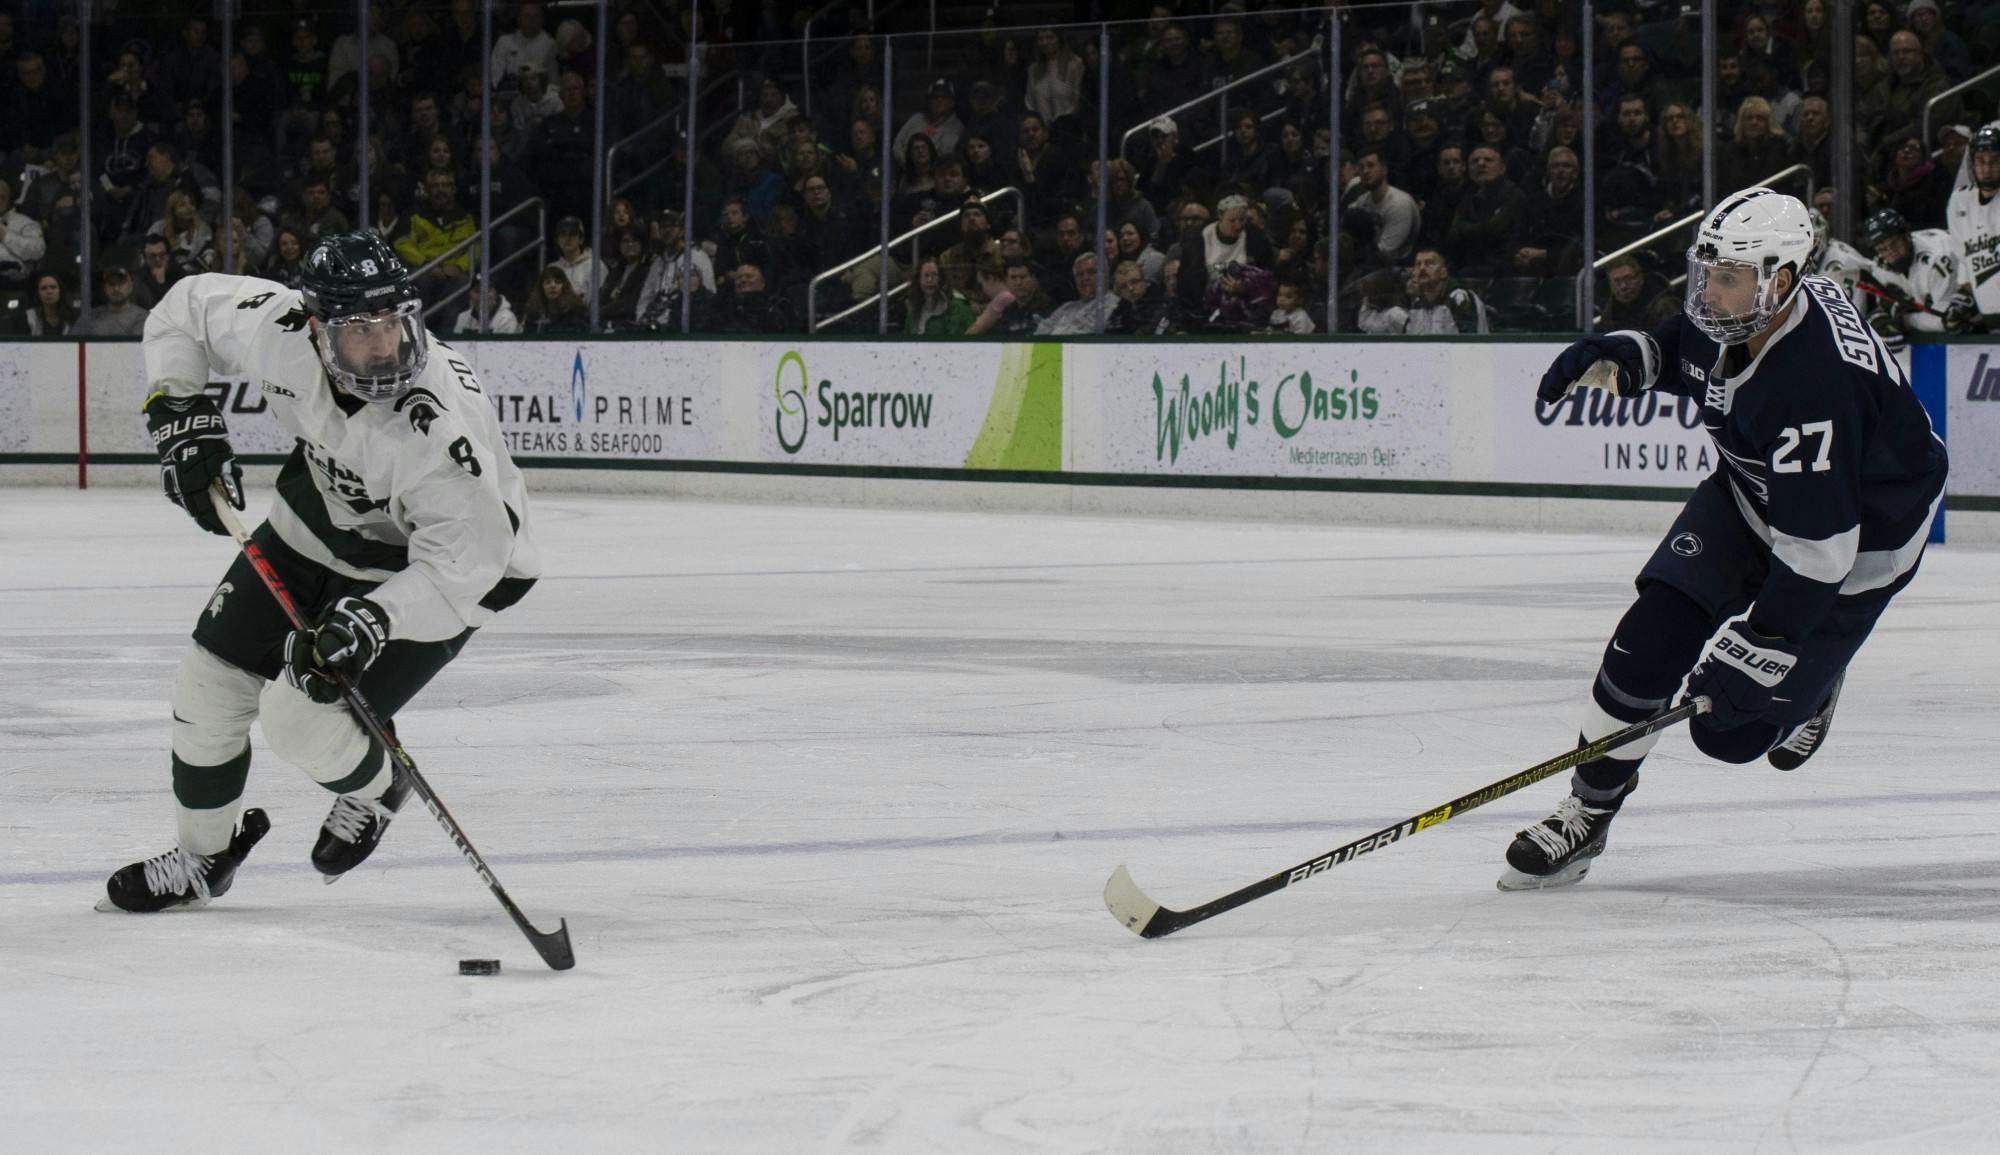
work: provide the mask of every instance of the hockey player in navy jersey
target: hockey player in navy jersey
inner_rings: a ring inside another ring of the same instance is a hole
[[[1580,735],[1586,743],[1659,712],[1681,691],[1709,698],[1713,708],[1690,723],[1695,746],[1717,760],[1797,769],[1826,741],[1847,666],[1890,601],[1912,580],[1945,484],[1947,455],[1902,371],[1836,284],[1813,273],[1819,256],[1811,215],[1799,200],[1763,187],[1729,196],[1703,220],[1689,254],[1684,312],[1650,332],[1627,331],[1584,337],[1557,357],[1537,389],[1543,403],[1557,403],[1599,360],[1616,364],[1619,394],[1656,390],[1697,399],[1720,464],[1695,492],[1637,577],[1638,596],[1616,628],[1596,674]],[[1579,767],[1555,814],[1519,833],[1507,850],[1502,890],[1530,889],[1578,882],[1605,847],[1609,825],[1633,790],[1656,733]]]

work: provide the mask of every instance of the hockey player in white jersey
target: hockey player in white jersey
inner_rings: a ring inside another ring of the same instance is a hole
[[[1870,215],[1863,224],[1863,237],[1876,255],[1864,278],[1874,286],[1879,320],[1871,316],[1871,326],[1886,338],[1906,332],[1940,333],[1947,330],[1946,318],[1962,291],[1955,243],[1947,231],[1939,229],[1912,230],[1899,210],[1887,206]],[[1961,309],[1953,323],[1966,316]]]
[[[263,810],[243,808],[252,721],[260,721],[270,749],[336,794],[310,858],[330,882],[369,856],[410,787],[342,703],[333,674],[348,676],[379,715],[390,718],[460,651],[477,628],[524,595],[540,573],[522,476],[504,449],[494,414],[470,365],[428,334],[405,266],[376,234],[363,232],[325,237],[307,254],[298,290],[256,278],[208,274],[180,280],[151,312],[145,325],[146,421],[161,458],[165,494],[210,532],[225,533],[209,493],[218,481],[238,509],[243,505],[240,477],[222,417],[203,390],[212,375],[257,379],[276,419],[299,440],[280,475],[270,516],[253,534],[312,626],[296,631],[245,559],[239,556],[200,613],[172,692],[172,777],[179,835],[175,848],[114,872],[100,908],[139,912],[203,905],[228,889],[244,856],[270,826]]]
[[[2000,252],[2000,120],[1978,129],[1967,150],[1947,206],[1947,225],[1959,258],[1959,278],[1970,294],[1970,302],[1961,302],[1957,311],[1966,316],[1962,322],[1954,318],[1956,328],[1984,327],[1979,321],[2000,315]]]

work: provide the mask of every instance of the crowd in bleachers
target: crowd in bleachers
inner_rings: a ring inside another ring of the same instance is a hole
[[[681,3],[613,3],[603,79],[588,11],[504,3],[488,55],[474,0],[382,0],[362,44],[351,12],[276,0],[223,43],[206,5],[117,6],[93,27],[91,123],[79,125],[80,26],[48,5],[0,18],[0,331],[130,335],[174,280],[199,271],[245,272],[292,284],[314,238],[367,221],[412,265],[439,331],[583,332],[595,307],[607,330],[792,333],[863,304],[834,331],[874,331],[885,196],[891,234],[944,222],[890,249],[891,323],[910,336],[1327,332],[1329,262],[1338,262],[1340,331],[1383,334],[1572,330],[1584,253],[1584,107],[1596,108],[1596,245],[1605,254],[1702,207],[1701,116],[1716,124],[1718,187],[1731,190],[1804,163],[1829,208],[1831,48],[1826,0],[1722,4],[1718,100],[1701,106],[1699,6],[1643,0],[1597,4],[1595,90],[1584,91],[1580,5],[1562,0],[1360,6],[1342,8],[1339,156],[1332,159],[1326,10],[1158,4],[1111,28],[1107,60],[1094,27],[1003,28],[1007,7],[934,52],[928,72],[897,69],[884,178],[881,38],[856,24],[808,70],[795,46],[756,47],[799,28],[771,6],[702,5],[702,93],[694,139],[659,124],[684,101],[692,12]],[[1930,99],[1987,66],[2000,46],[2000,2],[1873,1],[1855,9],[1855,219],[1891,206],[1915,229],[1941,227],[1961,156],[1993,103],[1973,89],[1923,119]],[[1673,237],[1603,269],[1597,324],[1633,326],[1672,311],[1684,237]],[[597,101],[603,100],[607,141],[632,141],[592,237]],[[540,200],[490,231],[491,257],[521,254],[485,285],[476,282],[482,192],[494,215]],[[1110,122],[1103,237],[1096,238],[1100,110]],[[233,170],[223,167],[224,77],[234,87]],[[487,126],[494,144],[486,187],[476,150]],[[96,284],[77,284],[87,232]],[[1098,245],[1110,256],[1100,318]]]

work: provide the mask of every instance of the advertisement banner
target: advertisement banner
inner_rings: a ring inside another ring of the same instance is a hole
[[[1059,471],[1062,467],[1064,350],[1057,344],[928,344],[913,342],[819,342],[741,346],[737,366],[756,384],[758,437],[746,447],[752,460],[780,463],[998,470]]]
[[[470,362],[497,415],[510,454],[521,461],[542,458],[594,458],[628,460],[715,460],[723,457],[723,345],[711,343],[611,341],[586,342],[463,342],[438,354],[460,356]]]
[[[1487,474],[1474,479],[1517,483],[1692,488],[1716,468],[1716,451],[1701,422],[1699,401],[1663,393],[1647,393],[1624,399],[1598,389],[1578,388],[1556,406],[1542,405],[1534,395],[1538,382],[1562,345],[1508,344],[1482,347],[1460,346],[1480,358],[1493,389],[1491,422],[1493,456]]]
[[[66,388],[72,395],[76,392],[73,345],[56,346],[71,355],[72,370],[67,381],[53,374],[38,375],[37,369],[45,367],[47,359],[32,356],[40,347],[23,343],[13,346],[0,356],[0,453],[30,452],[35,429],[34,404],[37,377],[42,376],[44,389]]]
[[[1258,346],[1078,345],[1069,347],[1069,377],[1092,386],[1073,401],[1072,468],[1085,472],[1295,477],[1441,479],[1451,470],[1451,417],[1446,386],[1447,348],[1434,345],[1284,343]]]
[[[1953,344],[1949,349],[1945,367],[1946,429],[1950,455],[1949,495],[2000,496],[2000,344]]]
[[[141,409],[148,390],[141,344],[133,343],[92,343],[88,350],[90,414],[90,449],[95,454],[153,454]],[[232,378],[214,377],[205,390],[223,415],[234,451],[244,455],[283,455],[291,453],[296,439],[274,418],[261,380],[242,376]]]

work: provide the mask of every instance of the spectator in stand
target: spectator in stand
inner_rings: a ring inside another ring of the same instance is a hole
[[[40,53],[28,51],[20,54],[13,63],[15,85],[11,97],[12,111],[0,125],[0,152],[8,151],[9,146],[49,149],[58,134],[73,131],[78,121],[74,86],[61,91],[51,84],[46,60]]]
[[[1055,220],[1051,246],[1043,254],[1042,266],[1052,269],[1073,269],[1076,259],[1089,250],[1089,237],[1083,226],[1081,213],[1071,209]],[[1070,284],[1058,286],[1050,292],[1051,298],[1060,303],[1073,299],[1069,295],[1074,286],[1073,277]]]
[[[1463,145],[1453,142],[1438,148],[1435,175],[1429,196],[1420,201],[1422,220],[1419,235],[1419,244],[1434,247],[1442,245],[1460,203],[1471,191]]]
[[[1507,126],[1509,138],[1514,141],[1524,143],[1530,139],[1533,127],[1542,112],[1542,102],[1520,90],[1513,68],[1501,64],[1489,71],[1486,87],[1486,107],[1501,117]]]
[[[1515,237],[1527,207],[1525,194],[1507,176],[1506,162],[1498,150],[1483,144],[1473,149],[1468,162],[1472,177],[1472,188],[1459,204],[1446,235],[1445,249],[1453,266],[1462,269],[1466,275],[1488,277],[1501,273],[1512,264],[1510,243]]]
[[[1343,205],[1343,210],[1358,213],[1367,218],[1374,241],[1373,258],[1384,264],[1398,264],[1412,255],[1422,223],[1422,213],[1414,197],[1391,183],[1386,151],[1379,146],[1364,146],[1356,156],[1355,167],[1358,195]]]
[[[834,140],[844,134],[859,87],[878,82],[883,72],[877,54],[877,39],[869,35],[856,35],[847,40],[845,57],[832,71],[831,75],[814,95],[814,103],[821,109],[819,129],[822,135]]]
[[[427,175],[424,204],[411,213],[407,235],[393,247],[412,272],[442,258],[441,264],[416,278],[418,292],[425,300],[438,300],[464,286],[478,257],[477,244],[463,248],[447,259],[445,254],[478,234],[477,220],[458,202],[456,179],[449,171],[437,170]],[[557,245],[561,248],[561,231],[559,227]]]
[[[804,210],[800,216],[799,249],[806,268],[822,271],[844,262],[864,247],[855,225],[835,196],[826,176],[816,174],[807,176],[800,187]]]
[[[577,214],[589,209],[594,141],[594,126],[586,96],[586,81],[576,72],[565,72],[557,86],[562,109],[541,121],[530,149],[530,175],[556,213]]]
[[[1067,42],[1054,29],[1044,28],[1036,33],[1034,59],[1028,68],[1022,108],[1038,115],[1049,125],[1075,115],[1084,98],[1083,88],[1084,64]]]
[[[1205,187],[1208,182],[1194,155],[1181,146],[1178,123],[1171,117],[1162,115],[1149,122],[1150,158],[1141,172],[1139,190],[1152,204],[1162,204],[1185,195],[1192,184],[1199,183]]]
[[[1584,216],[1580,160],[1572,150],[1559,146],[1550,150],[1546,159],[1542,178],[1529,190],[1513,256],[1512,271],[1520,275],[1544,277],[1573,275],[1582,268],[1583,254],[1580,244]]]
[[[578,298],[587,304],[591,295],[604,278],[604,266],[586,243],[586,229],[580,218],[572,216],[564,218],[558,222],[555,235],[558,258],[547,267],[560,269],[568,279]]]
[[[961,296],[976,289],[978,267],[1000,257],[1000,244],[993,238],[987,210],[977,197],[968,197],[959,206],[959,239],[941,254],[936,261],[947,289]],[[968,304],[967,325],[972,320]]]
[[[180,161],[178,151],[171,143],[159,141],[147,148],[144,161],[144,178],[135,189],[128,205],[129,215],[119,235],[143,234],[151,223],[165,219],[168,198],[176,191],[186,193],[197,206],[203,203],[203,191]]]
[[[926,201],[934,199],[935,183],[936,149],[929,137],[917,133],[906,142],[897,165],[892,213],[898,231],[923,223],[914,219]]]
[[[720,333],[780,334],[798,332],[801,327],[789,300],[768,290],[763,270],[756,263],[746,262],[736,268],[733,275],[734,291],[719,301],[711,315],[710,331]]]
[[[1597,150],[1598,182],[1597,202],[1600,207],[1601,221],[1617,236],[1634,236],[1652,229],[1663,204],[1654,165],[1656,148],[1652,126],[1643,99],[1628,96],[1620,101],[1615,124],[1610,126],[1608,139],[1601,139]]]
[[[1220,175],[1223,184],[1260,191],[1270,186],[1269,172],[1273,149],[1262,140],[1260,118],[1254,110],[1239,110],[1234,115],[1232,130],[1220,166]],[[1386,125],[1387,114],[1383,111],[1382,115]],[[1377,105],[1374,111],[1381,111]]]
[[[273,280],[292,288],[298,287],[306,248],[306,235],[296,228],[288,225],[277,230],[268,262],[262,274],[267,279]]]
[[[1124,300],[1113,293],[1108,293],[1103,303],[1106,308],[1105,323],[1100,326],[1097,275],[1097,255],[1087,251],[1075,258],[1072,267],[1072,276],[1076,297],[1060,305],[1045,317],[1035,330],[1037,335],[1048,336],[1083,335],[1119,331],[1123,328],[1126,320],[1119,312]]]
[[[1395,170],[1395,178],[1421,205],[1429,200],[1436,183],[1438,170],[1438,155],[1445,143],[1436,112],[1438,101],[1427,99],[1415,101],[1406,106],[1403,138],[1406,146],[1407,160],[1402,168]]]
[[[969,162],[975,159],[969,146],[973,137],[984,138],[1002,172],[1018,146],[1014,116],[1002,108],[1005,90],[999,85],[983,80],[972,83],[970,91],[971,107],[960,136],[960,148]],[[1005,181],[989,185],[974,185],[983,188],[996,188],[1011,182],[1011,177]]]
[[[1023,336],[1035,334],[1044,317],[1054,310],[1054,305],[1042,291],[1033,265],[1027,259],[1011,259],[1005,263],[1003,281],[992,282],[982,276],[983,287],[989,291],[989,300],[985,308],[968,329],[966,334],[974,336],[989,334]]]
[[[1135,221],[1127,220],[1117,228],[1117,244],[1115,252],[1117,261],[1133,265],[1148,283],[1158,284],[1167,258],[1151,244],[1152,234],[1144,229]],[[1114,266],[1114,289],[1119,268]]]
[[[732,164],[725,185],[728,194],[742,199],[751,217],[760,223],[767,219],[771,211],[784,197],[787,191],[785,178],[766,163],[763,152],[755,139],[739,137],[732,148]]]
[[[219,263],[213,229],[199,216],[193,198],[185,191],[177,189],[167,195],[162,218],[151,222],[146,232],[162,236],[168,243],[170,258],[179,276],[190,275],[214,269]]]
[[[1503,33],[1506,43],[1505,60],[1513,69],[1520,87],[1531,92],[1538,91],[1545,85],[1553,71],[1553,59],[1544,44],[1536,17],[1524,13],[1516,15],[1505,22]]]
[[[1416,255],[1407,284],[1407,318],[1403,332],[1418,335],[1490,333],[1486,307],[1478,295],[1456,281],[1445,254],[1433,249],[1420,249]]]
[[[69,300],[60,278],[54,272],[43,272],[36,277],[33,297],[19,310],[22,315],[17,324],[25,335],[37,337],[53,337],[70,335],[78,319],[78,311],[75,301]]]
[[[626,332],[638,329],[638,304],[653,262],[647,250],[647,236],[639,228],[630,227],[616,232],[614,254],[608,263],[605,281],[600,292],[599,314],[606,331]]]
[[[1350,130],[1358,133],[1362,116],[1370,106],[1379,105],[1391,112],[1392,118],[1402,109],[1402,95],[1396,84],[1385,53],[1372,43],[1362,43],[1354,55],[1353,73],[1347,85],[1343,106]]]
[[[1606,270],[1609,290],[1608,298],[1601,308],[1596,332],[1612,332],[1624,330],[1648,332],[1680,311],[1680,299],[1649,279],[1637,258],[1628,255],[1611,260]]]
[[[132,302],[132,279],[129,269],[118,263],[103,268],[100,277],[105,304],[86,310],[74,330],[77,335],[105,337],[114,336],[142,336],[147,311]]]
[[[529,139],[545,119],[560,112],[563,106],[560,95],[549,87],[547,74],[535,67],[526,67],[521,71],[518,90],[506,104],[514,132]]]
[[[542,270],[522,321],[522,332],[532,334],[563,333],[584,333],[588,327],[588,310],[583,298],[578,295],[568,275],[560,265],[552,264]]]
[[[301,203],[300,208],[291,214],[290,224],[314,242],[323,236],[349,231],[351,226],[346,215],[332,205],[329,182],[324,177],[315,177],[306,181],[300,189]]]
[[[1040,218],[1058,211],[1060,206],[1075,200],[1077,174],[1065,151],[1050,138],[1047,121],[1038,113],[1031,112],[1020,118],[1018,132],[1020,145],[1017,151],[1016,164],[1031,218]]]
[[[1473,114],[1476,133],[1475,144],[1490,147],[1500,155],[1510,172],[1528,172],[1533,163],[1530,154],[1522,144],[1512,138],[1509,124],[1500,111],[1484,105]]]
[[[1138,192],[1137,172],[1131,164],[1122,158],[1114,157],[1107,167],[1107,184],[1106,219],[1108,227],[1115,229],[1126,222],[1137,222],[1149,237],[1158,230],[1159,218],[1154,206]],[[1094,192],[1097,186],[1097,166],[1094,158],[1090,164],[1088,186],[1092,193],[1092,203],[1086,206],[1085,215],[1095,220]]]
[[[724,201],[719,219],[721,233],[713,244],[712,255],[715,269],[727,276],[744,264],[754,264],[762,269],[772,264],[771,249],[756,221],[749,214],[747,204],[739,197],[730,197]]]
[[[1682,103],[1669,103],[1661,111],[1658,131],[1654,134],[1656,195],[1660,205],[1653,217],[1654,222],[1662,223],[1704,208],[1702,140],[1693,108]],[[1826,104],[1820,99],[1822,121]]]
[[[510,87],[518,82],[524,69],[539,70],[545,77],[557,73],[557,50],[554,40],[544,29],[544,6],[537,0],[522,0],[517,9],[515,30],[500,36],[495,41],[491,59],[491,74],[496,88]]]
[[[947,283],[936,258],[924,257],[919,261],[906,295],[902,331],[904,335],[937,338],[949,338],[963,335],[971,325],[975,316],[972,306],[962,292]]]
[[[1884,145],[1885,161],[1881,175],[1867,190],[1871,210],[1886,207],[1896,209],[1911,227],[1918,229],[1940,228],[1947,224],[1943,210],[1957,173],[1947,174],[1929,158],[1917,130],[1909,129],[1892,136]]]
[[[1811,166],[1816,184],[1831,184],[1834,175],[1831,165],[1831,122],[1829,101],[1823,95],[1814,94],[1803,97],[1800,103],[1798,119],[1799,130],[1795,141],[1796,159]]]
[[[1957,83],[1968,79],[1974,72],[1972,54],[1965,41],[1944,24],[1942,13],[1936,0],[1912,0],[1905,9],[1905,17],[1929,58],[1935,62],[1950,82]]]
[[[1113,290],[1123,302],[1117,311],[1127,318],[1126,331],[1147,335],[1155,335],[1164,331],[1170,299],[1162,284],[1148,278],[1137,263],[1127,260],[1115,264],[1113,275]]]
[[[1215,222],[1204,227],[1184,230],[1180,244],[1182,265],[1178,281],[1178,302],[1182,316],[1193,323],[1212,314],[1210,283],[1231,265],[1269,270],[1276,266],[1276,251],[1268,236],[1249,220],[1249,201],[1240,195],[1230,195],[1218,202]]]
[[[920,134],[929,137],[938,155],[948,155],[957,151],[965,126],[956,113],[955,91],[950,81],[941,77],[932,82],[926,94],[924,110],[913,114],[905,121],[893,140],[893,152],[904,155],[909,138]]]
[[[1789,140],[1777,129],[1769,102],[1764,97],[1750,96],[1737,107],[1734,138],[1722,146],[1717,166],[1718,188],[1739,189],[1759,185],[1774,174],[1794,163],[1796,155]]]
[[[666,209],[658,215],[654,243],[657,254],[649,267],[636,309],[637,320],[644,328],[679,332],[682,306],[680,286],[692,284],[697,293],[693,307],[696,317],[705,320],[709,303],[714,299],[715,274],[710,257],[701,246],[686,246],[681,210]]]
[[[968,188],[981,192],[993,191],[1013,184],[1015,178],[1005,166],[994,144],[985,135],[971,131],[963,139],[964,155],[963,162]]]
[[[1275,276],[1266,268],[1231,262],[1212,276],[1207,289],[1200,328],[1209,332],[1248,333],[1265,327],[1275,306]]]
[[[393,153],[395,159],[406,167],[419,169],[440,167],[437,162],[438,141],[442,141],[445,164],[449,166],[451,158],[466,154],[462,140],[444,123],[435,94],[429,91],[419,91],[410,98],[408,121],[401,135],[401,144]],[[422,178],[419,172],[416,182],[421,186]]]
[[[0,286],[10,291],[18,290],[29,285],[47,249],[42,225],[17,209],[12,184],[7,179],[0,179]]]
[[[775,78],[766,75],[759,87],[759,104],[752,116],[756,140],[762,152],[768,156],[780,155],[791,134],[790,125],[803,119],[800,111]]]
[[[1385,161],[1391,168],[1399,170],[1407,151],[1396,138],[1396,118],[1386,106],[1379,103],[1372,103],[1360,113],[1358,138],[1352,145],[1353,149],[1376,147],[1383,148]]]
[[[1921,40],[1915,33],[1905,29],[1894,33],[1889,39],[1890,74],[1887,91],[1887,108],[1881,131],[1892,132],[1907,128],[1919,128],[1926,103],[1950,87],[1950,82],[1925,51]],[[1933,123],[1948,123],[1958,120],[1958,99],[1952,98],[1940,103],[1933,117]]]
[[[1316,332],[1314,318],[1303,308],[1304,292],[1297,281],[1280,281],[1277,286],[1274,309],[1269,320],[1269,331],[1273,333],[1304,335]]]

